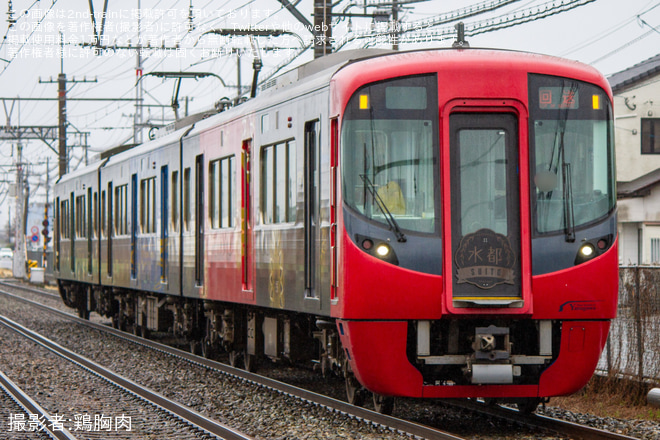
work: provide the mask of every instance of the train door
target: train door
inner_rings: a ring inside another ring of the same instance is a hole
[[[202,286],[204,275],[204,240],[204,176],[203,155],[197,155],[195,163],[195,282],[196,286]]]
[[[107,197],[107,205],[106,209],[107,215],[107,274],[108,278],[111,278],[113,273],[113,246],[114,226],[113,217],[114,213],[113,196],[113,186],[112,182],[108,182]]]
[[[169,177],[168,172],[168,166],[166,165],[161,167],[160,186],[160,251],[160,283],[167,283],[168,255],[168,237],[169,221],[168,208],[169,194],[168,181]]]
[[[242,163],[241,186],[241,225],[242,259],[241,257],[242,288],[243,292],[250,294],[252,300],[254,297],[252,268],[251,267],[253,255],[252,222],[252,202],[251,179],[251,140],[244,140],[242,146]]]
[[[131,178],[131,236],[130,240],[131,258],[131,278],[135,280],[137,277],[137,241],[138,219],[138,200],[137,202],[138,191],[137,174],[133,174]]]
[[[54,269],[56,272],[60,272],[60,268],[61,234],[62,223],[60,207],[60,197],[57,197],[55,203],[55,224],[53,229],[54,249]]]
[[[94,231],[93,214],[93,207],[92,188],[88,188],[87,193],[87,226],[86,230],[87,236],[87,251],[88,255],[87,268],[88,275],[92,276],[93,272],[93,235]]]
[[[318,131],[318,120],[305,122],[304,151],[304,233],[304,266],[305,298],[318,298],[318,293],[315,285],[318,243],[319,227],[319,215],[320,185],[318,160],[320,156],[319,152]]]
[[[507,113],[459,113],[450,115],[451,209],[451,231],[453,271],[453,300],[456,307],[489,306],[503,307],[520,306],[522,292],[520,264],[521,257],[519,179],[519,156],[517,116]]]
[[[73,275],[75,275],[75,256],[76,220],[76,209],[75,196],[73,192],[71,192],[70,197],[70,215],[71,219],[69,227],[70,235],[70,269]]]

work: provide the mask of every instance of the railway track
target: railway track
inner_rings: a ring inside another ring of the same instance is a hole
[[[25,392],[0,370],[0,387],[5,394],[3,395],[12,400],[16,407],[11,409],[13,418],[10,422],[9,431],[17,436],[25,436],[25,438],[50,438],[58,440],[75,440],[76,438],[66,428],[58,429],[54,429],[57,421]],[[27,431],[20,429],[22,427],[26,427]],[[26,413],[33,418],[25,417]],[[0,404],[3,403],[0,399]]]
[[[37,333],[1,315],[0,324],[38,345],[59,356],[58,361],[64,360],[84,370],[88,374],[92,374],[102,379],[106,385],[118,389],[132,400],[136,396],[149,406],[150,416],[161,420],[175,417],[182,423],[170,424],[171,429],[162,434],[174,435],[178,438],[199,438],[202,433],[213,437],[228,440],[249,440],[251,437],[210,419],[178,403],[129,380],[107,369]],[[66,422],[75,422],[71,414],[50,415],[23,392],[18,392],[14,385],[13,390],[25,404],[29,415],[36,414],[38,420],[46,420],[43,424],[58,440],[72,440],[78,438],[64,427]],[[117,417],[105,415],[105,422],[109,432],[118,434],[123,438],[141,438],[146,434],[132,428],[131,417],[122,413],[118,423]],[[116,399],[117,393],[103,390],[101,394],[103,399]],[[68,376],[59,374],[60,369],[65,369],[69,367],[56,364],[57,377]],[[141,407],[134,410],[136,414],[143,412],[143,404]],[[77,380],[87,381],[84,377],[76,375]],[[96,382],[95,390],[104,386]],[[99,431],[106,435],[105,427],[101,427]],[[103,413],[96,413],[95,416],[101,417]],[[12,383],[7,379],[7,388]],[[116,423],[112,432],[112,422]],[[84,432],[86,438],[90,432]],[[84,420],[78,417],[78,421]],[[82,426],[78,422],[77,427]]]
[[[78,318],[71,315],[34,302],[30,303],[83,325],[105,332],[135,343],[205,367],[275,391],[290,396],[294,396],[312,404],[324,407],[334,412],[338,412],[360,420],[366,420],[375,425],[386,427],[390,430],[421,438],[442,439],[459,438],[436,429],[388,416],[382,415],[366,409],[353,406],[341,401],[293,386],[210,360],[196,356],[190,353],[146,339]],[[631,439],[631,437],[535,415],[525,415],[499,407],[490,407],[466,401],[453,401],[449,404],[460,406],[466,410],[480,414],[484,417],[488,417],[507,421],[512,424],[523,425],[539,431],[556,433],[566,438],[587,439]],[[19,297],[13,296],[24,301],[30,301]],[[35,290],[20,286],[21,289]]]

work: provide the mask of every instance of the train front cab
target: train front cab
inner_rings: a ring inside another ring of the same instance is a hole
[[[98,223],[99,171],[102,161],[62,177],[55,186],[54,203],[54,274],[58,281],[60,293],[66,306],[77,308],[80,317],[89,317],[88,303],[91,287],[99,282],[98,270],[99,259]]]
[[[578,390],[590,379],[607,338],[610,320],[615,316],[618,284],[611,97],[603,77],[588,69],[514,55],[457,51],[448,56],[449,62],[437,66],[428,54],[402,71],[399,78],[384,78],[377,58],[357,73],[349,67],[337,73],[335,97],[345,95],[341,127],[335,147],[338,157],[337,243],[335,254],[337,277],[333,311],[350,369],[360,383],[376,394],[421,397],[483,397],[525,399],[529,402]],[[538,73],[529,73],[534,61]],[[499,64],[497,57],[510,58]]]

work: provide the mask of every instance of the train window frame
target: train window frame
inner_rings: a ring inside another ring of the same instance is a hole
[[[115,193],[114,202],[115,214],[113,218],[114,222],[113,221],[114,231],[116,236],[125,236],[129,234],[128,227],[128,183],[125,184],[117,185],[113,188]]]
[[[100,221],[100,230],[101,238],[105,238],[107,235],[107,225],[106,221],[107,217],[107,207],[106,190],[101,190],[100,216],[101,214]]]
[[[419,236],[436,237],[441,236],[442,226],[440,180],[440,149],[436,146],[440,144],[438,96],[438,76],[434,73],[421,74],[391,78],[366,84],[354,91],[346,104],[340,130],[340,151],[342,174],[340,186],[343,197],[343,206],[351,212],[372,225],[387,228],[389,224],[387,218],[391,215],[403,232]],[[426,143],[411,140],[411,145],[424,145],[427,149],[416,148],[415,156],[399,159],[392,156],[413,150],[395,149],[392,145],[414,132],[421,140],[424,136]],[[426,101],[414,106],[408,102],[397,104],[395,96],[402,97],[401,88],[426,88]],[[365,169],[362,173],[354,160],[358,151],[355,136],[365,136],[364,158],[370,159],[369,172],[366,171],[368,161],[363,159]],[[403,169],[404,165],[415,169],[408,181],[394,177],[378,178],[378,174],[385,172],[384,176],[395,175],[398,168]],[[387,195],[393,209],[387,214],[380,209],[372,192],[382,198],[382,194]],[[425,179],[427,191],[415,189],[421,176]],[[386,96],[391,87],[397,91],[388,100]],[[418,198],[412,200],[410,194],[419,194]]]
[[[70,239],[70,233],[69,229],[70,225],[70,214],[69,210],[70,208],[68,199],[64,199],[60,201],[60,224],[59,222],[60,230],[60,234],[62,238],[66,239]]]
[[[144,234],[151,234],[156,233],[156,176],[140,179],[140,231]]]
[[[98,238],[99,236],[99,230],[98,228],[99,224],[99,220],[98,197],[98,191],[94,191],[93,194],[93,203],[92,207],[93,211],[93,229],[92,233],[94,238]]]
[[[293,138],[262,146],[260,150],[260,211],[261,223],[265,225],[272,225],[292,223],[297,222],[297,196],[296,192],[297,184],[297,146],[294,138]]]
[[[580,230],[601,222],[612,214],[616,206],[613,108],[607,92],[595,84],[568,77],[529,73],[528,78],[529,114],[529,135],[530,199],[533,238],[565,234],[570,242],[575,230]],[[563,148],[589,134],[592,140],[591,149]],[[553,101],[552,105],[542,102],[544,90],[567,89],[563,94],[552,93],[561,99],[554,100],[547,92],[548,101]],[[604,148],[596,150],[595,145],[599,138],[605,139]],[[595,161],[604,162],[606,167],[593,168]],[[564,95],[572,97],[570,104],[564,104]],[[550,162],[543,155],[548,152],[552,152]],[[553,143],[543,142],[545,138],[554,139]],[[591,158],[591,162],[574,159]],[[576,183],[572,179],[582,179]],[[557,128],[552,131],[553,123]],[[588,193],[583,188],[591,189]],[[549,148],[552,143],[555,147]]]
[[[208,214],[210,225],[212,229],[219,229],[220,206],[216,199],[219,199],[220,185],[219,175],[220,161],[221,160],[218,159],[209,161],[208,172],[208,187],[209,189],[208,194],[209,198],[208,205]]]
[[[178,232],[179,228],[179,208],[180,210],[179,201],[179,170],[173,170],[171,176],[171,223],[170,227],[173,232]]]
[[[86,194],[76,196],[75,201],[75,207],[76,211],[75,216],[75,221],[74,238],[87,238],[87,213]]]
[[[191,167],[185,167],[183,175],[183,214],[182,212],[183,220],[183,228],[185,232],[189,232],[190,230],[191,211],[190,207],[191,183]]]
[[[235,215],[236,203],[236,166],[235,155],[231,155],[209,161],[209,207],[208,211],[209,221],[212,229],[226,229],[236,227]]]

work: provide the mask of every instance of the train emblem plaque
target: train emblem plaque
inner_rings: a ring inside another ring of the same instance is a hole
[[[473,233],[468,234],[463,237],[455,254],[455,261],[457,268],[457,283],[466,283],[474,285],[482,289],[489,289],[499,284],[514,284],[514,267],[516,258],[508,238],[489,229],[481,229]]]

